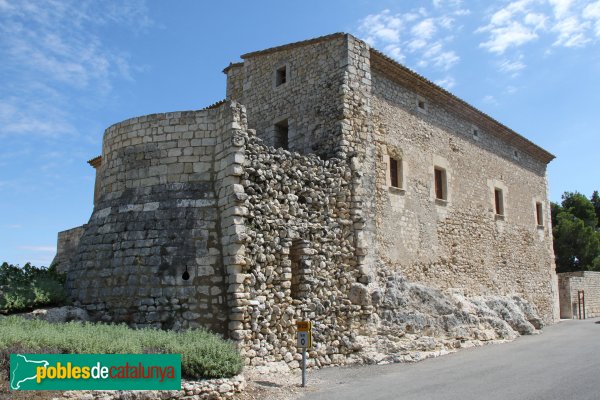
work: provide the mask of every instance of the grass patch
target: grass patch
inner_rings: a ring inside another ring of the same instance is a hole
[[[152,353],[182,354],[182,375],[189,379],[203,379],[229,377],[239,374],[243,365],[241,358],[232,343],[224,340],[213,334],[204,330],[192,330],[183,332],[163,331],[151,329],[134,330],[124,325],[113,325],[73,322],[62,324],[53,324],[39,320],[28,320],[15,316],[0,317],[0,358],[8,357],[12,349],[26,350],[31,353],[43,353],[48,349],[54,349],[53,353],[99,354]],[[0,365],[8,365],[7,360],[0,359]]]

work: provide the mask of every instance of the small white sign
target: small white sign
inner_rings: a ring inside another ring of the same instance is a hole
[[[304,348],[306,348],[310,346],[310,334],[309,332],[299,331],[301,332],[297,332],[297,347]]]

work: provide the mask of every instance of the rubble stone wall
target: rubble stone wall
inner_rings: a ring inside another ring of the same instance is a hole
[[[318,365],[332,363],[331,359],[353,352],[353,338],[360,330],[372,308],[354,304],[349,299],[360,277],[355,256],[355,217],[352,200],[352,171],[345,161],[335,158],[324,160],[312,155],[304,155],[266,146],[250,131],[247,141],[241,181],[246,197],[243,206],[247,211],[245,219],[244,265],[242,269],[243,282],[235,288],[244,300],[239,303],[239,318],[232,322],[240,335],[242,355],[256,366],[268,361],[283,361],[296,368],[301,356],[296,346],[296,320],[308,318],[315,323],[314,333],[318,348],[312,356]]]
[[[549,323],[556,319],[558,310],[554,302],[557,296],[552,247],[550,209],[546,194],[547,190],[545,165],[519,150],[518,159],[513,158],[515,149],[489,132],[479,130],[477,139],[472,136],[473,124],[448,112],[433,99],[426,99],[426,112],[418,108],[416,94],[393,82],[379,72],[373,75],[373,100],[375,128],[378,145],[377,192],[378,201],[377,224],[377,253],[388,267],[397,270],[410,281],[420,282],[440,288],[463,288],[466,294],[499,295],[517,294],[536,305],[544,320]],[[434,165],[445,169],[447,181],[447,201],[436,200],[434,190]],[[389,157],[401,160],[402,188],[389,187]],[[501,188],[503,193],[504,216],[495,215],[494,188]],[[539,227],[536,220],[536,201],[543,206],[543,225]]]
[[[222,159],[223,141],[231,138],[241,111],[229,103],[216,109],[209,110],[155,114],[126,120],[107,129],[104,136],[101,166],[99,170],[99,199],[81,238],[77,253],[70,262],[67,285],[75,301],[103,320],[125,322],[138,327],[149,326],[178,329],[204,326],[216,332],[227,333],[226,280],[221,241],[223,236],[217,190],[221,193],[224,182],[215,183],[218,171],[225,166]],[[187,268],[190,279],[183,281],[182,276]]]
[[[580,314],[579,309],[584,306],[578,302],[578,292],[583,290],[585,298],[585,313],[586,318],[600,317],[600,272],[590,271],[577,271],[579,272],[558,273],[560,296],[560,318],[576,318],[583,317],[583,308]]]

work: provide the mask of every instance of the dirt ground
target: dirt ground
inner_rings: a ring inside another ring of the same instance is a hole
[[[302,397],[304,393],[310,392],[316,390],[322,382],[311,373],[315,370],[307,370],[307,383],[306,387],[301,387],[302,378],[300,370],[291,371],[285,367],[285,369],[274,367],[269,368],[265,367],[257,367],[255,368],[245,368],[244,373],[247,382],[247,386],[244,392],[236,396],[235,399],[244,400],[289,400],[298,399]]]

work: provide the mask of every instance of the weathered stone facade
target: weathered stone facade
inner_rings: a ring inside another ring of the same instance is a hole
[[[90,222],[82,228],[79,245],[61,256],[68,269],[68,286],[75,301],[103,320],[176,329],[205,326],[238,342],[248,364],[281,361],[295,367],[300,356],[295,346],[295,321],[306,317],[314,321],[316,346],[310,357],[318,365],[344,362],[381,341],[387,352],[402,354],[424,335],[444,338],[443,348],[459,347],[466,339],[489,340],[533,331],[541,325],[536,310],[547,324],[558,318],[558,293],[553,258],[545,166],[554,156],[347,33],[333,35],[244,55],[243,62],[227,66],[227,99],[204,110],[151,115],[125,121],[107,129],[97,172],[96,204]],[[420,348],[439,351],[441,347],[425,340]],[[187,269],[189,280],[181,279]]]
[[[560,300],[560,318],[584,318],[584,312],[586,318],[600,317],[600,272],[590,271],[580,271],[576,272],[558,273]]]

